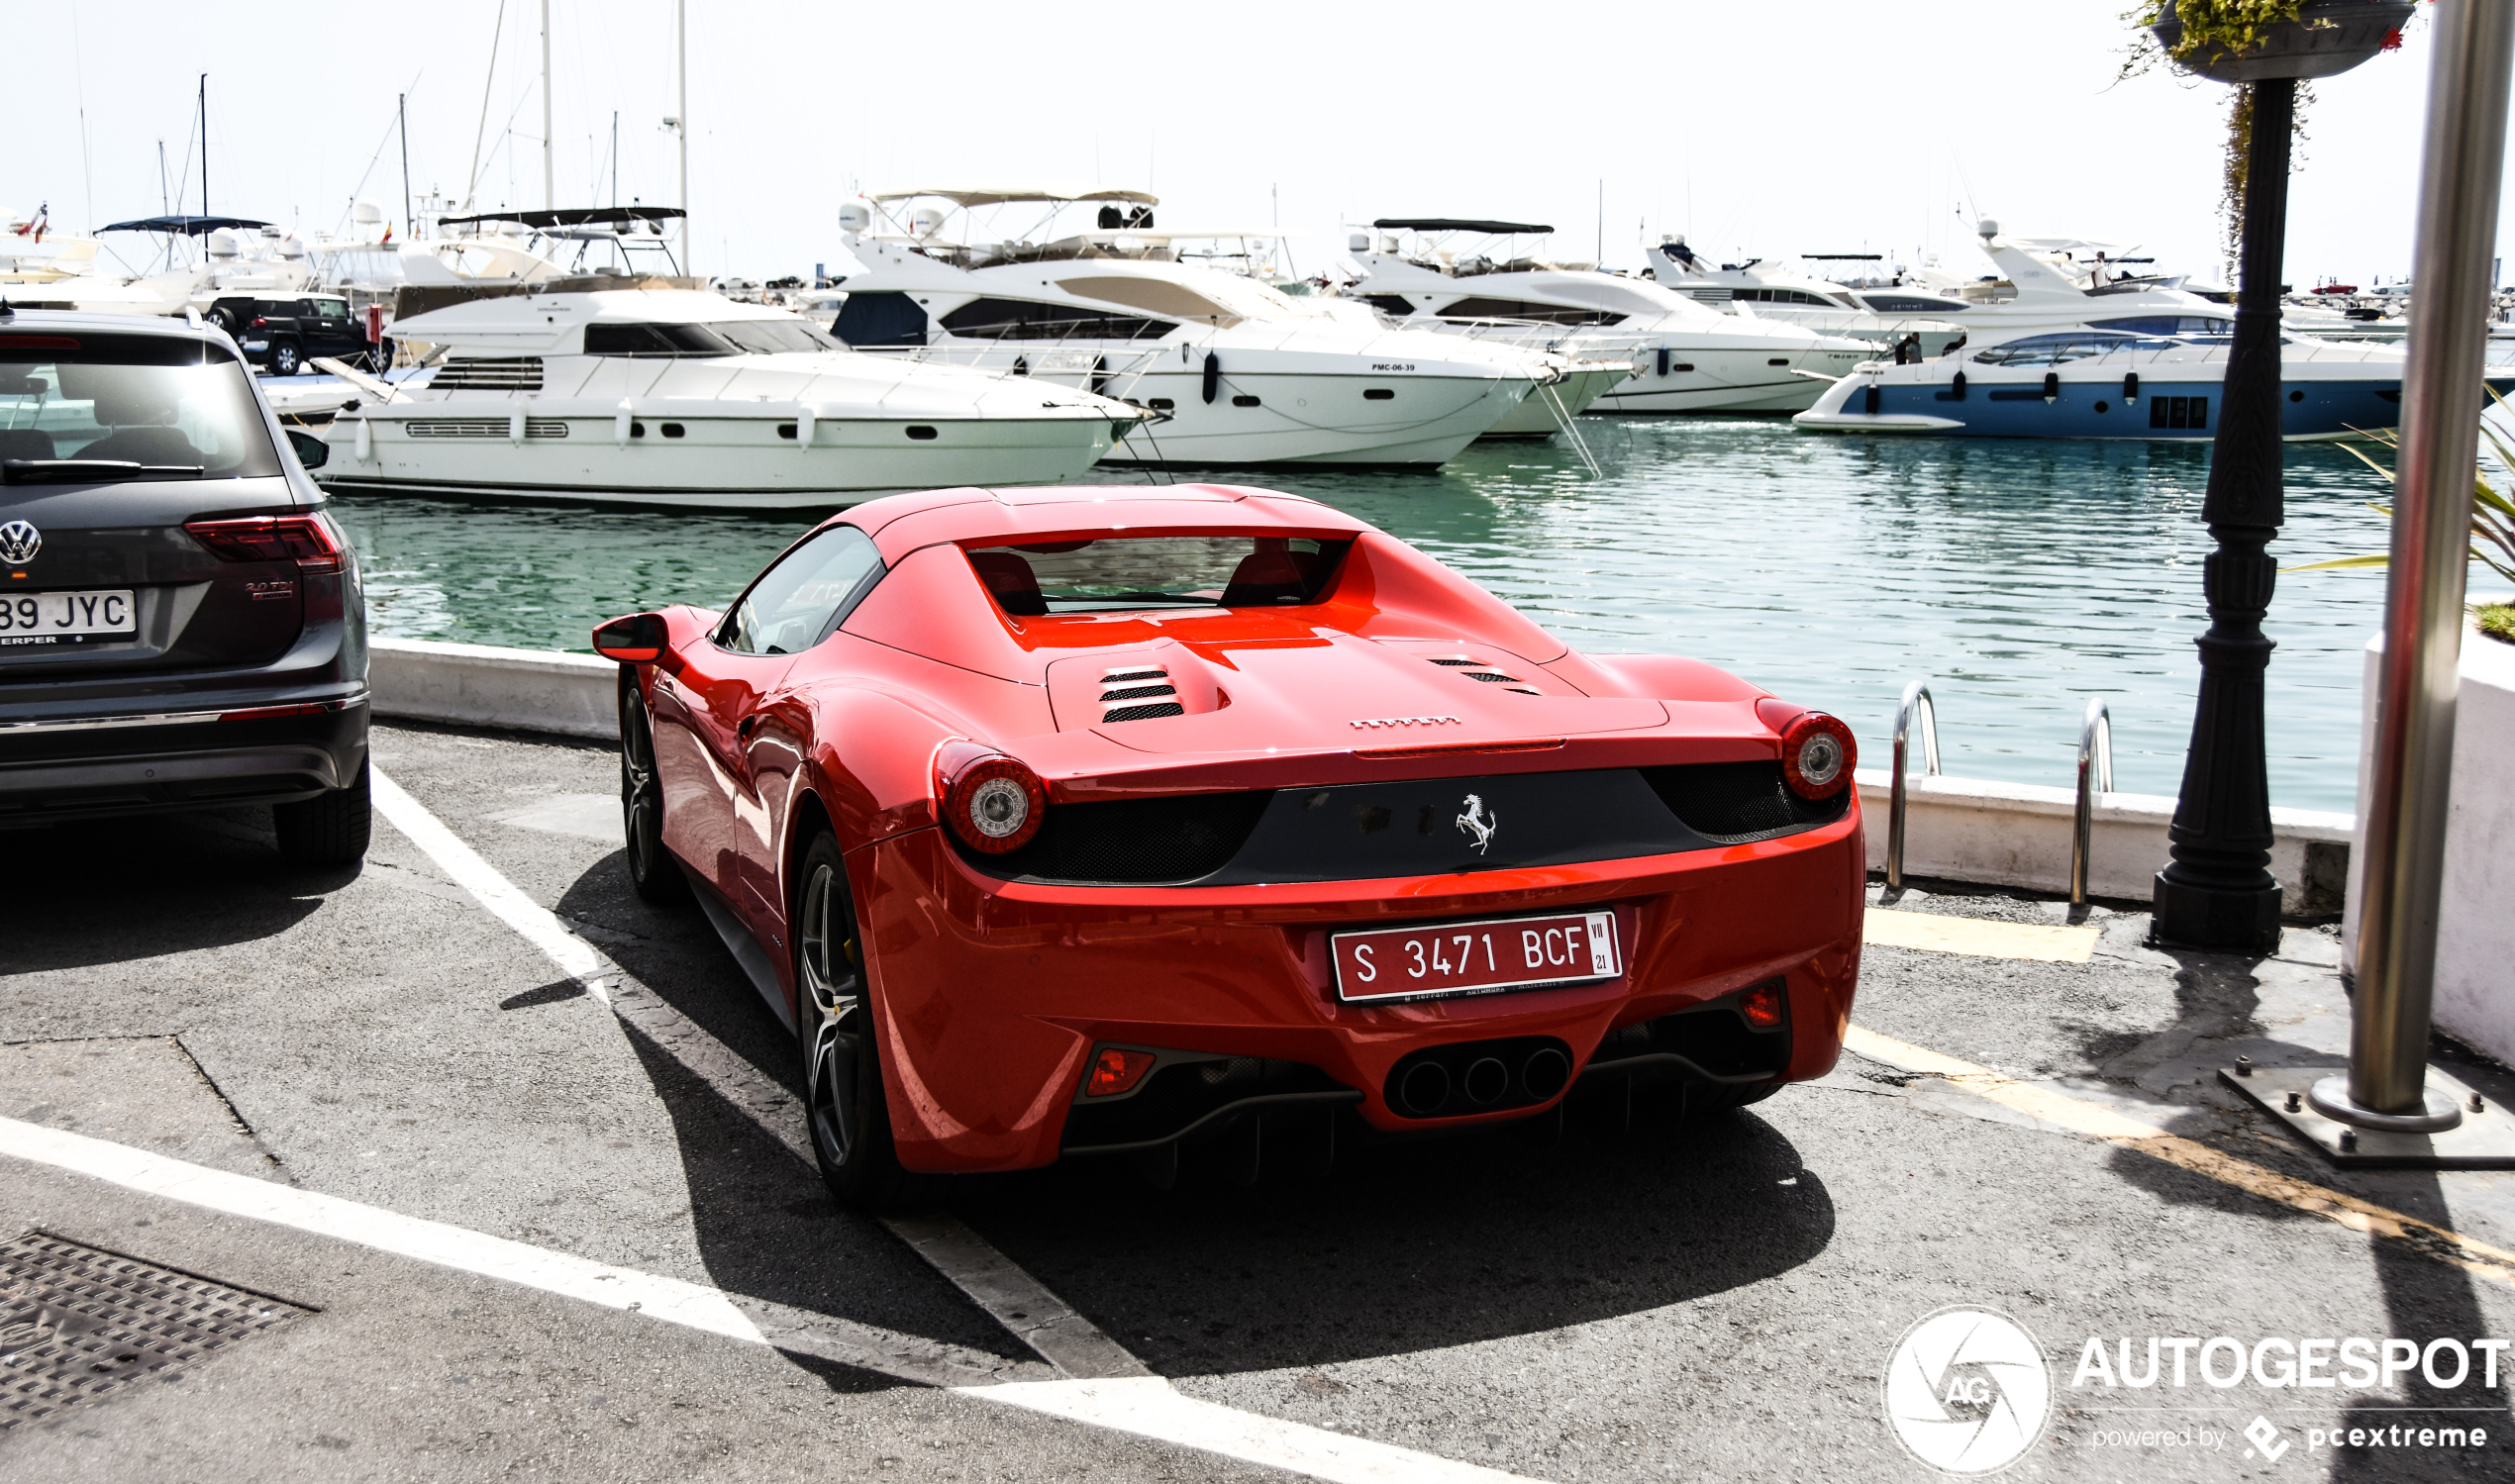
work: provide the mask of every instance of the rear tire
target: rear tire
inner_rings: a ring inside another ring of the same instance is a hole
[[[895,1208],[915,1199],[924,1184],[899,1165],[889,1118],[872,1011],[862,968],[862,949],[847,886],[845,863],[834,837],[824,832],[807,848],[798,875],[802,883],[791,919],[797,992],[797,1033],[808,1134],[824,1186],[840,1206],[871,1213]]]
[[[363,757],[352,784],[305,801],[273,805],[272,816],[280,853],[290,864],[302,866],[337,866],[356,863],[364,857],[371,840],[372,812],[369,765]]]
[[[662,842],[663,801],[654,751],[652,726],[642,697],[633,682],[624,684],[621,705],[621,748],[625,861],[633,890],[640,899],[658,906],[678,905],[690,899],[690,884]]]
[[[274,343],[269,349],[269,366],[272,373],[279,376],[293,376],[302,369],[302,353],[295,342],[282,340]]]

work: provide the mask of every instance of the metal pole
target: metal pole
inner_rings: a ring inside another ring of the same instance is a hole
[[[549,0],[542,0],[541,12],[542,34],[542,57],[543,148],[545,171],[545,209],[555,209],[553,126],[553,108],[551,90],[553,70]]]
[[[1917,713],[1921,721],[1925,776],[1938,776],[1941,770],[1933,701],[1926,682],[1917,679],[1908,685],[1898,706],[1893,736],[1886,878],[1886,889],[1895,893],[1902,890],[1908,797],[1907,771],[1910,728]]]
[[[200,214],[206,218],[209,214],[209,177],[207,165],[208,148],[206,105],[206,73],[200,75],[198,104],[200,116],[202,199]]]
[[[2087,905],[2094,800],[2097,795],[2114,791],[2109,713],[2105,700],[2098,698],[2089,701],[2083,720],[2077,764],[2077,778],[2070,878],[2071,906],[2080,907]]]
[[[2186,767],[2169,835],[2172,860],[2158,874],[2154,894],[2154,935],[2166,942],[2267,955],[2278,947],[2281,890],[2267,869],[2272,842],[2264,721],[2266,669],[2273,643],[2261,628],[2275,586],[2276,563],[2265,548],[2283,521],[2280,283],[2296,82],[2279,77],[2251,83],[2252,129],[2248,152],[2239,296],[2203,513],[2217,547],[2205,560],[2203,585],[2212,626],[2197,641],[2202,674]]]
[[[2423,1100],[2466,575],[2491,252],[2497,225],[2515,33],[2515,7],[2502,0],[2443,0],[2437,5],[2413,280],[2418,286],[2412,309],[2370,785],[2361,849],[2364,852],[2348,1091],[2353,1104],[2379,1114],[2415,1113]]]
[[[684,274],[695,276],[694,246],[690,231],[689,209],[688,141],[689,136],[686,97],[686,0],[675,0],[676,110],[679,173],[679,206],[683,212],[680,229],[682,251],[681,269]]]

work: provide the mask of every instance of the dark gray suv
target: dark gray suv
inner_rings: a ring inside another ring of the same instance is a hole
[[[269,803],[282,852],[301,864],[343,864],[362,857],[369,838],[367,660],[361,596],[353,556],[231,340],[217,329],[168,319],[8,310],[0,304],[0,830],[84,817]]]

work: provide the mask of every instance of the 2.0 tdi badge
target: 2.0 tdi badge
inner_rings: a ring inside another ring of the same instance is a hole
[[[40,531],[29,522],[17,519],[0,526],[0,561],[18,566],[31,561],[40,550],[43,544]]]

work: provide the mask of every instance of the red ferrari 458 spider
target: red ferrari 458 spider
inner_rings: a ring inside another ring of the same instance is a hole
[[[812,1140],[833,1195],[859,1206],[895,1200],[912,1173],[1018,1169],[1072,1155],[1131,1153],[1160,1182],[1188,1143],[1248,1179],[1263,1157],[1314,1165],[1332,1157],[1338,1133],[1427,1131],[1548,1116],[1571,1090],[1670,1083],[1695,1106],[1741,1106],[1833,1066],[1851,1008],[1861,943],[1864,856],[1849,728],[1696,660],[1575,653],[1505,604],[1389,535],[1309,499],[1248,487],[1181,486],[931,491],[864,503],[819,527],[775,559],[723,614],[678,606],[603,624],[594,645],[623,665],[620,703],[628,869],[643,896],[696,895],[735,954],[797,1039]]]

